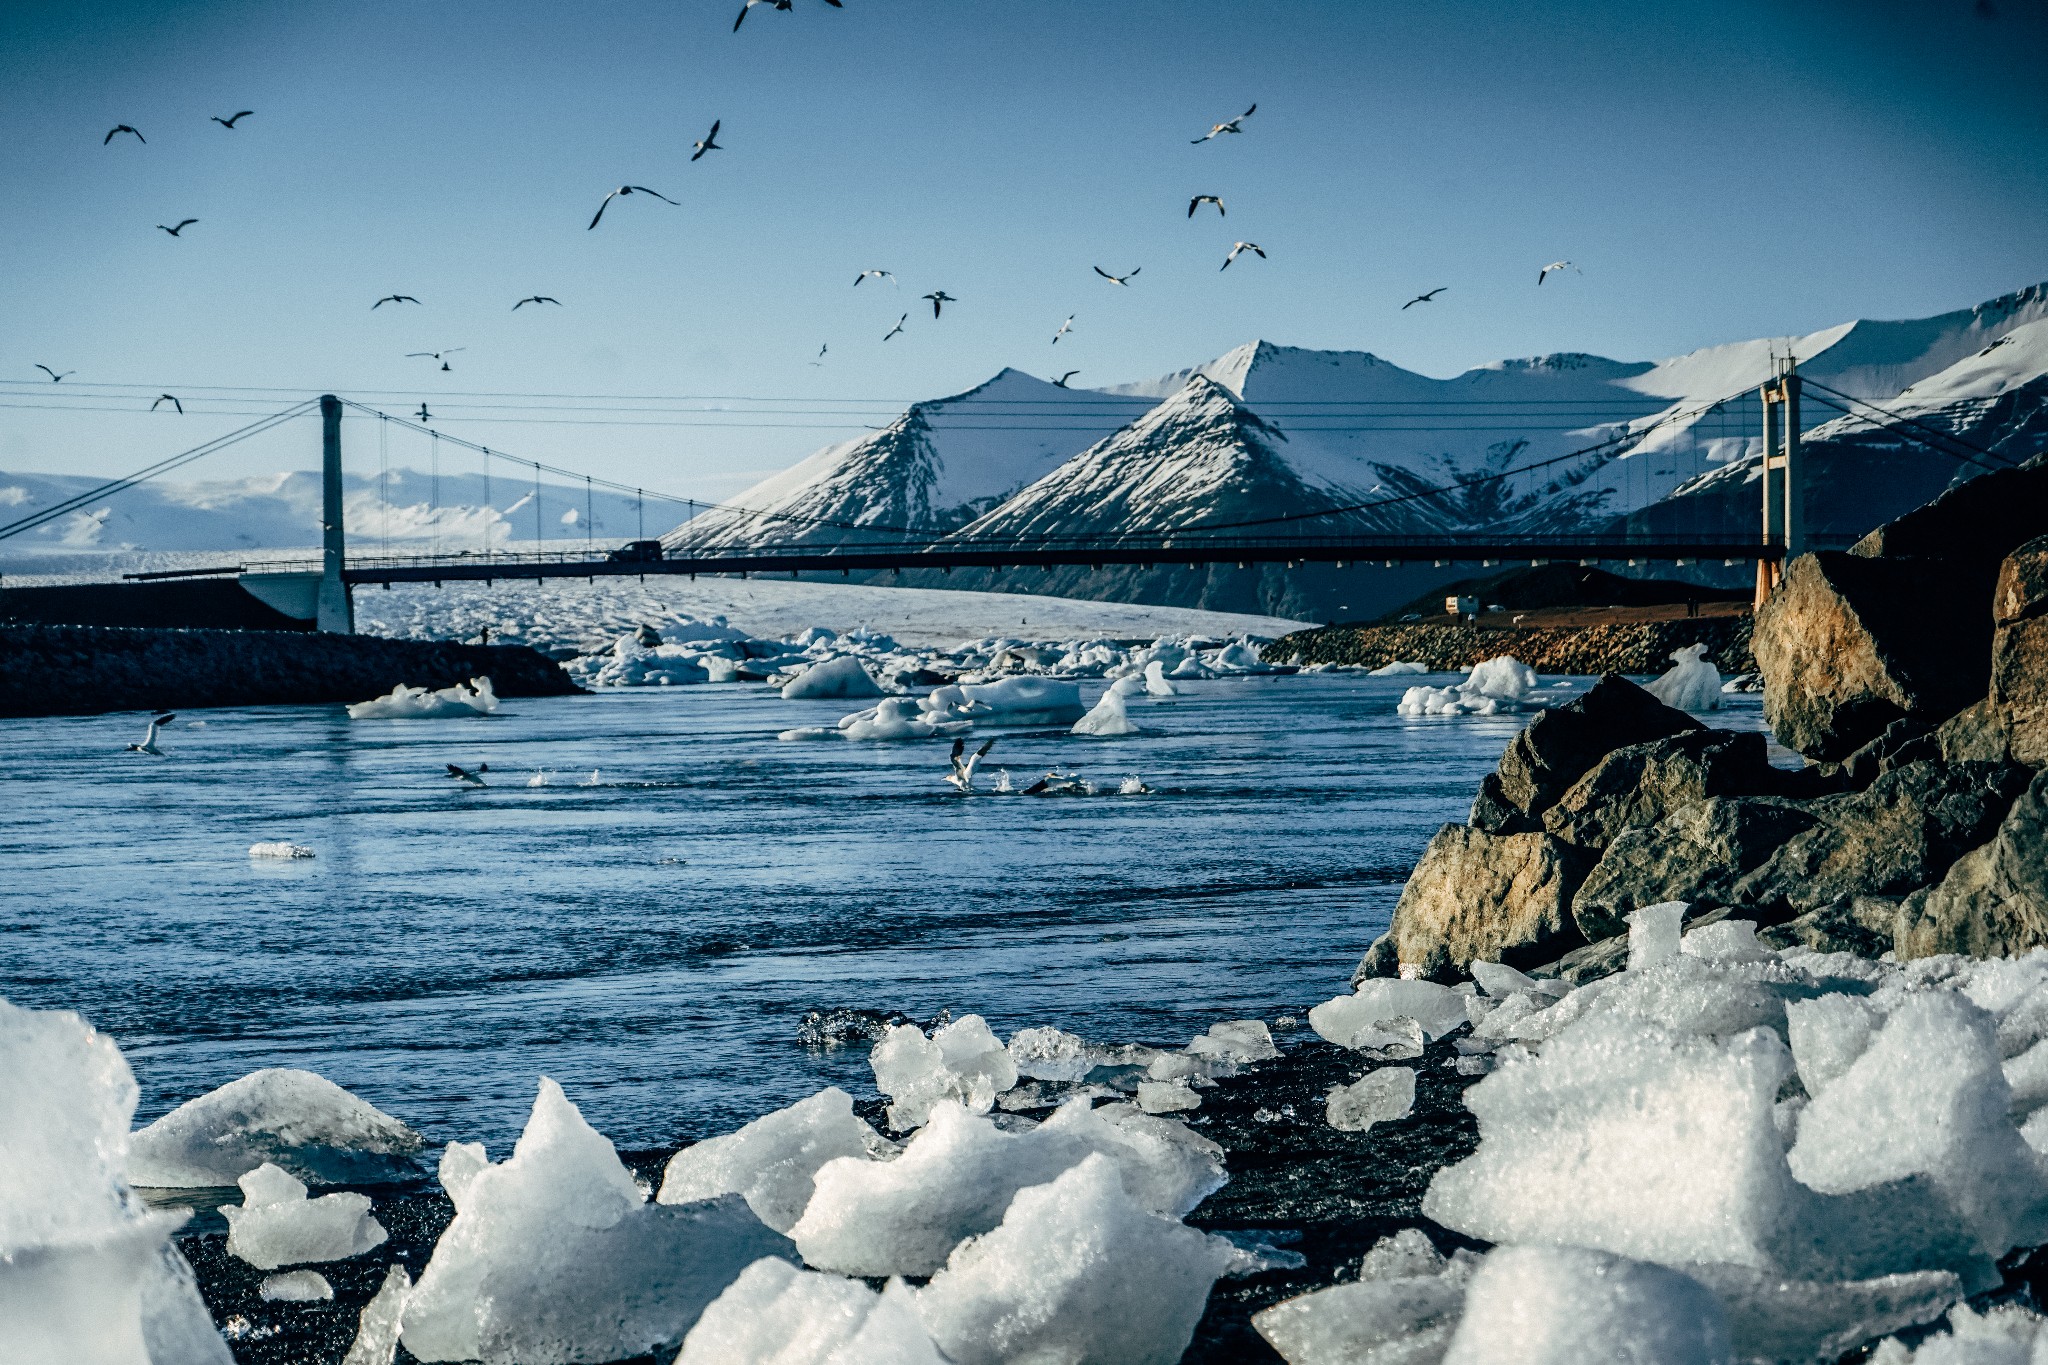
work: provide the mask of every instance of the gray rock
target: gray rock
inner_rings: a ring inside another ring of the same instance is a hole
[[[1588,860],[1578,851],[1543,833],[1495,835],[1463,825],[1443,825],[1414,868],[1397,906],[1388,933],[1372,946],[1353,979],[1410,972],[1435,980],[1461,980],[1470,961],[1479,959],[1516,964],[1549,960],[1581,942],[1568,907]]]
[[[1804,947],[1820,952],[1846,952],[1874,960],[1894,948],[1898,912],[1903,900],[1896,898],[1859,896],[1842,898],[1784,923],[1759,931],[1759,940],[1776,948]]]
[[[1604,757],[1543,814],[1543,828],[1564,842],[1597,854],[1625,829],[1650,825],[1676,810],[1714,796],[1774,794],[1779,775],[1769,766],[1764,738],[1760,733],[1696,730],[1615,750]]]
[[[1511,741],[1498,766],[1498,798],[1531,816],[1539,816],[1609,752],[1623,747],[1703,728],[1702,723],[1683,712],[1664,705],[1644,689],[1612,673],[1570,703],[1542,712]]]
[[[1489,773],[1482,779],[1468,818],[1468,825],[1491,834],[1512,834],[1538,832],[1544,827],[1541,821],[1529,815],[1504,797],[1498,773]]]
[[[2036,775],[2023,795],[2014,803],[1989,842],[1957,859],[1939,883],[1909,896],[1899,913],[1896,948],[1901,959],[1953,952],[1981,956],[2018,954],[2048,944],[2048,772]]]
[[[1999,709],[1987,698],[1960,712],[1938,728],[1935,733],[1942,760],[1952,763],[1970,761],[2005,763],[2012,759]]]
[[[1945,757],[1938,739],[1922,722],[1907,716],[1893,722],[1875,738],[1852,753],[1840,763],[1839,770],[1847,788],[1858,790],[1868,787],[1877,777],[1909,763]]]
[[[2048,767],[2048,616],[2036,616],[1998,627],[1993,643],[1989,700],[1997,715],[2012,758],[2035,768]]]
[[[1778,798],[1712,797],[1674,812],[1650,826],[1626,830],[1614,838],[1571,902],[1574,921],[1587,940],[1596,941],[1625,932],[1627,914],[1642,906],[1677,900],[1702,908],[1740,904],[1736,889],[1744,876],[1767,864],[1790,840],[1815,826],[1815,817],[1805,804]]]

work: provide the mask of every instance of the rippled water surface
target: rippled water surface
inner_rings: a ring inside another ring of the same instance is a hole
[[[442,1139],[515,1137],[541,1072],[559,1079],[599,1128],[629,1148],[718,1131],[833,1082],[869,1089],[864,1049],[817,1053],[796,1042],[798,1020],[814,1006],[984,1013],[999,1033],[1049,1021],[1100,1039],[1180,1043],[1218,1018],[1295,1012],[1341,988],[1437,824],[1463,818],[1475,784],[1527,716],[1400,719],[1392,708],[1407,680],[1328,675],[1190,684],[1187,696],[1132,705],[1147,734],[1097,741],[1054,731],[1002,731],[982,787],[1004,766],[1025,781],[1057,763],[1109,789],[1132,773],[1155,793],[1050,799],[951,793],[943,744],[777,743],[780,728],[833,722],[848,704],[785,702],[763,687],[703,687],[510,702],[492,719],[350,722],[339,706],[189,712],[163,737],[164,759],[122,753],[143,727],[137,715],[0,722],[0,993],[24,1006],[75,1008],[119,1040],[141,1080],[143,1118],[262,1065],[307,1066]],[[249,844],[273,839],[310,845],[318,856],[293,863],[249,859]],[[442,768],[488,761],[490,787],[463,789]],[[1753,701],[1717,723],[1760,727]]]

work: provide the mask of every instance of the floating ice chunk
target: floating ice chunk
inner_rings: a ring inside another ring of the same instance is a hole
[[[341,1365],[393,1365],[400,1337],[404,1309],[411,1296],[413,1283],[408,1270],[402,1263],[395,1263],[389,1269],[378,1291],[359,1314],[357,1334]]]
[[[1351,996],[1339,996],[1309,1010],[1310,1026],[1324,1039],[1350,1048],[1361,1046],[1355,1041],[1383,1022],[1404,1018],[1413,1019],[1430,1039],[1438,1038],[1467,1022],[1464,997],[1450,988],[1426,981],[1388,978],[1365,978]]]
[[[1209,678],[1213,676],[1197,657],[1189,655],[1178,662],[1167,675],[1170,679],[1183,680],[1199,680]]]
[[[431,718],[492,714],[500,707],[489,677],[479,677],[438,690],[399,684],[387,695],[369,701],[347,705],[347,713],[351,719],[390,718]]]
[[[467,1174],[454,1219],[443,1233],[404,1311],[403,1344],[423,1361],[481,1360],[487,1365],[553,1365],[634,1356],[682,1337],[701,1312],[746,1266],[764,1256],[793,1257],[791,1243],[762,1224],[736,1195],[688,1205],[650,1204],[608,1141],[590,1127],[553,1081],[543,1077],[531,1116],[510,1160]]]
[[[1033,676],[1006,677],[989,683],[960,686],[956,689],[939,689],[932,695],[957,689],[965,702],[985,707],[994,715],[993,723],[1009,725],[1070,723],[1081,718],[1085,710],[1080,698],[1079,686],[1076,682]]]
[[[1408,688],[1396,708],[1399,714],[1414,716],[1450,714],[1490,714],[1519,711],[1521,702],[1539,685],[1534,671],[1509,656],[1501,656],[1474,664],[1465,682],[1441,689],[1419,686]]]
[[[375,1248],[388,1238],[384,1229],[370,1214],[371,1198],[358,1193],[339,1193],[308,1200],[306,1185],[274,1164],[265,1164],[239,1178],[244,1197],[240,1205],[225,1205],[219,1210],[229,1225],[227,1251],[259,1269],[270,1270],[289,1265],[349,1259]]]
[[[1121,697],[1127,698],[1145,693],[1145,683],[1142,675],[1130,674],[1116,680],[1108,690]]]
[[[1817,1096],[1848,1069],[1867,1048],[1883,1018],[1879,1010],[1862,998],[1841,993],[1832,993],[1809,1000],[1790,1002],[1786,1007],[1788,1040],[1801,1081],[1809,1096]]]
[[[892,1027],[869,1055],[879,1089],[892,1100],[888,1113],[891,1126],[901,1132],[921,1125],[939,1100],[951,1098],[982,1114],[992,1107],[996,1095],[1016,1085],[1017,1071],[1004,1045],[995,1038],[980,1015],[965,1015],[939,1028],[929,1038],[913,1024]]]
[[[1400,1066],[1386,1066],[1370,1072],[1354,1083],[1333,1088],[1327,1097],[1326,1116],[1331,1127],[1344,1131],[1364,1132],[1379,1122],[1398,1120],[1413,1112],[1417,1077],[1412,1069]]]
[[[1263,1020],[1247,1019],[1222,1022],[1211,1026],[1206,1033],[1193,1039],[1185,1051],[1198,1056],[1214,1057],[1242,1063],[1250,1063],[1274,1059],[1280,1056],[1268,1026]]]
[[[1145,1080],[1138,1084],[1136,1095],[1138,1107],[1147,1114],[1163,1114],[1194,1110],[1201,1106],[1201,1097],[1184,1081],[1167,1081]]]
[[[971,722],[950,720],[920,710],[918,700],[911,698],[890,698],[865,711],[854,713],[841,719],[838,729],[839,737],[854,742],[911,740],[963,735],[971,728]],[[785,739],[800,732],[785,732]]]
[[[1118,736],[1139,733],[1141,728],[1129,717],[1125,697],[1112,688],[1104,693],[1094,708],[1073,725],[1071,733],[1101,737]]]
[[[899,1279],[892,1279],[879,1295],[856,1280],[799,1269],[769,1257],[750,1265],[705,1311],[684,1342],[673,1365],[947,1365],[917,1317],[913,1292]]]
[[[1096,1051],[1084,1038],[1050,1026],[1038,1026],[1020,1030],[1011,1037],[1007,1049],[1018,1075],[1035,1079],[1065,1082],[1079,1081],[1100,1062]]]
[[[1403,661],[1397,660],[1367,671],[1368,677],[1383,677],[1422,674],[1429,672],[1428,667],[1423,663],[1415,661]]]
[[[267,1161],[313,1184],[373,1184],[409,1180],[416,1172],[413,1158],[423,1144],[417,1132],[315,1073],[293,1069],[263,1069],[181,1105],[133,1135],[129,1155],[129,1176],[136,1185],[164,1187],[226,1186]]]
[[[1717,710],[1721,708],[1723,691],[1721,675],[1706,655],[1706,644],[1693,644],[1671,652],[1673,666],[1663,675],[1645,686],[1646,690],[1667,706],[1693,712]]]
[[[786,1233],[794,1226],[812,1195],[814,1172],[827,1161],[840,1157],[871,1159],[885,1147],[881,1137],[853,1113],[851,1097],[835,1086],[752,1122],[733,1133],[711,1138],[683,1149],[668,1161],[657,1201],[664,1204],[688,1203],[730,1193],[742,1195],[758,1218],[778,1232]]]
[[[258,842],[249,846],[248,857],[259,859],[300,859],[311,858],[315,856],[314,850],[307,846],[286,842]]]
[[[1019,1190],[997,1228],[957,1249],[917,1299],[918,1311],[933,1339],[960,1365],[995,1365],[1015,1361],[1114,1361],[1124,1365],[1173,1365],[1187,1348],[1215,1281],[1232,1260],[1231,1244],[1145,1210],[1126,1194],[1112,1160],[1092,1154],[1048,1184]]]
[[[1709,1265],[1689,1267],[1687,1272],[1711,1289],[1724,1308],[1736,1357],[1746,1361],[1834,1361],[1866,1341],[1903,1328],[1931,1321],[1963,1296],[1957,1276],[1946,1271],[1926,1271],[1839,1283],[1787,1279],[1739,1267]]]
[[[329,1281],[316,1270],[296,1270],[266,1276],[259,1286],[259,1296],[267,1301],[308,1302],[332,1300],[333,1288]]]
[[[1170,696],[1177,695],[1177,691],[1166,678],[1164,665],[1160,660],[1154,659],[1146,664],[1143,672],[1144,690],[1150,696]]]
[[[1447,1265],[1416,1229],[1406,1229],[1376,1245],[1365,1261],[1400,1273],[1368,1275],[1363,1268],[1359,1282],[1340,1284],[1284,1301],[1253,1316],[1253,1326],[1292,1365],[1432,1365],[1441,1358],[1463,1309],[1466,1276],[1446,1273]],[[1419,1251],[1396,1240],[1410,1235],[1421,1243]]]
[[[1726,1315],[1713,1294],[1696,1280],[1669,1269],[1576,1247],[1506,1246],[1489,1253],[1467,1286],[1463,1316],[1442,1359],[1445,1365],[1496,1365],[1507,1360],[1522,1365],[1582,1365],[1593,1360],[1613,1365],[1732,1365],[1734,1358]]]
[[[1629,914],[1629,967],[1632,972],[1676,956],[1682,951],[1681,921],[1689,903],[1672,901],[1642,907]]]
[[[787,700],[826,698],[879,697],[883,691],[856,656],[839,655],[812,665],[782,688],[781,695]]]

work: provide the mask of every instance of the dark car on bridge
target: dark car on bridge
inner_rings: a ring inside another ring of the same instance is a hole
[[[607,557],[612,562],[636,563],[659,562],[665,557],[660,540],[633,540],[620,548],[610,551]]]

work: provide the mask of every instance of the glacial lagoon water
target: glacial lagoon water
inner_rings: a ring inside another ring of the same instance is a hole
[[[786,701],[759,685],[621,690],[583,697],[509,701],[495,718],[351,722],[339,706],[187,712],[163,737],[164,759],[123,753],[145,723],[138,714],[0,722],[0,996],[33,1008],[75,1008],[121,1044],[141,1082],[140,1120],[260,1066],[305,1066],[349,1087],[438,1140],[482,1138],[500,1153],[521,1128],[539,1074],[551,1075],[621,1148],[651,1148],[723,1130],[835,1082],[871,1094],[864,1047],[812,1050],[797,1039],[804,1012],[821,1007],[984,1014],[998,1033],[1049,1022],[1100,1040],[1179,1044],[1220,1018],[1295,1014],[1342,989],[1435,827],[1464,817],[1474,786],[1528,716],[1399,718],[1396,703],[1412,677],[1302,676],[1192,683],[1182,697],[1133,703],[1146,734],[1109,740],[1004,730],[972,798],[944,786],[946,744],[778,743],[781,728],[833,723],[848,703]],[[1057,764],[1110,791],[1136,773],[1153,793],[1043,799],[988,792],[1005,767],[1020,786]],[[313,848],[310,860],[252,860],[250,844],[281,839]],[[1735,697],[1714,724],[1762,729],[1755,698]],[[446,763],[489,764],[486,789],[464,788],[444,774]]]

